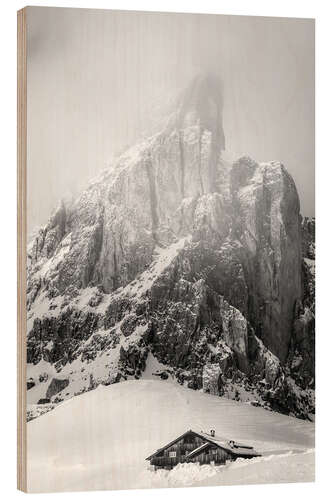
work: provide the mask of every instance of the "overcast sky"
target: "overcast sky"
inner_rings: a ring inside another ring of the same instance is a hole
[[[224,127],[227,149],[247,153],[258,161],[281,160],[294,177],[300,197],[302,214],[314,216],[314,22],[310,20],[227,16],[152,13],[33,7],[28,7],[28,232],[46,222],[58,200],[71,193],[77,194],[101,169],[105,168],[115,154],[150,131],[159,112],[198,72],[210,70],[222,76],[224,83]]]

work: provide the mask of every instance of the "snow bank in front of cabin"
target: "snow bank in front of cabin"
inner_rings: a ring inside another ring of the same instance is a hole
[[[286,453],[269,455],[250,459],[239,458],[234,462],[230,462],[225,465],[216,466],[214,465],[200,465],[197,463],[179,464],[170,471],[161,469],[155,471],[149,470],[143,477],[142,485],[158,488],[163,487],[213,486],[276,483],[309,482],[315,480],[315,454],[314,449],[309,449],[301,452],[296,452],[290,451]]]
[[[292,481],[313,481],[314,467],[313,453],[303,454],[314,447],[314,424],[231,400],[188,389],[169,379],[165,381],[158,380],[132,380],[108,386],[101,386],[94,390],[63,402],[53,410],[28,423],[28,492],[104,490],[146,488],[210,484],[247,484],[251,482],[266,483]],[[209,466],[197,469],[192,465],[177,468],[169,472],[152,472],[146,458],[157,449],[190,428],[198,431],[214,428],[219,436],[252,445],[264,457],[217,467]],[[151,373],[160,368],[152,359],[149,364]],[[287,460],[289,469],[285,466]]]
[[[315,453],[314,449],[308,449],[302,452],[291,452],[284,454],[278,454],[255,458],[248,460],[239,458],[234,462],[221,467],[216,468],[218,473],[212,477],[207,477],[197,482],[195,486],[211,486],[255,484],[280,483],[311,482],[315,481]]]
[[[217,473],[221,466],[205,465],[201,465],[197,463],[183,463],[179,464],[170,471],[162,469],[155,471],[147,471],[143,478],[143,484],[149,484],[151,488],[172,487],[178,487],[195,485],[197,482],[209,479]]]

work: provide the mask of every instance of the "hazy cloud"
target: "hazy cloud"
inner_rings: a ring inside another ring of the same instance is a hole
[[[204,70],[214,71],[224,79],[224,125],[227,149],[245,152],[258,160],[282,160],[294,178],[299,191],[303,214],[314,215],[314,21],[294,19],[176,14],[28,7],[28,223],[30,229],[45,222],[57,201],[69,193],[76,193],[109,162],[111,156],[153,128],[156,117],[195,74]]]

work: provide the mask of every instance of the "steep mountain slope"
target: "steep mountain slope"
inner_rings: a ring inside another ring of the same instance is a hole
[[[304,218],[302,222],[302,252],[303,256],[302,269],[303,295],[303,300],[297,302],[295,310],[295,320],[292,341],[289,352],[290,365],[291,371],[298,384],[303,387],[315,387],[315,218]]]
[[[314,411],[314,360],[311,351],[314,331],[307,321],[310,280],[302,254],[302,230],[298,196],[294,182],[282,164],[273,162],[259,164],[247,157],[234,157],[226,152],[222,121],[221,83],[214,76],[198,77],[182,96],[177,108],[162,131],[132,148],[120,157],[114,165],[93,182],[74,202],[61,204],[29,247],[28,278],[28,399],[29,403],[56,403],[97,386],[141,377],[149,351],[184,385],[237,399],[256,399],[256,404],[306,418]]]

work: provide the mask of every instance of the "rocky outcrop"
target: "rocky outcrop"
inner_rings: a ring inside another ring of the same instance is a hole
[[[221,369],[219,363],[208,363],[204,365],[202,374],[203,388],[204,392],[206,392],[217,395],[221,394],[222,386],[222,374]]]
[[[247,157],[233,158],[226,152],[222,121],[222,99],[220,81],[210,76],[196,79],[182,97],[181,102],[164,130],[127,151],[73,202],[61,204],[46,226],[42,228],[29,249],[28,284],[28,364],[47,362],[53,367],[59,378],[69,380],[68,386],[57,393],[58,400],[92,388],[101,383],[111,383],[142,375],[149,351],[168,368],[181,384],[225,395],[236,380],[251,390],[259,391],[264,405],[271,406],[279,399],[279,410],[288,412],[288,399],[284,395],[294,389],[293,383],[285,384],[287,376],[298,383],[297,356],[302,353],[302,390],[308,390],[309,359],[306,355],[312,348],[307,309],[311,308],[314,286],[307,277],[309,256],[303,259],[305,226],[310,239],[311,224],[301,224],[298,195],[294,182],[283,165],[277,162],[258,163]],[[298,416],[305,416],[304,404]],[[291,411],[297,415],[297,402]]]
[[[301,226],[302,238],[302,253],[304,258],[315,260],[315,217],[303,217]]]
[[[35,382],[33,380],[29,379],[28,381],[27,379],[27,390],[28,390],[34,387],[35,386]]]
[[[49,399],[60,392],[64,389],[69,385],[69,380],[67,379],[61,379],[53,378],[48,387],[46,394],[46,398]]]
[[[315,384],[315,219],[304,218],[302,222],[302,252],[303,256],[302,269],[303,298],[295,304],[295,317],[293,329],[292,341],[289,353],[288,368],[294,380],[304,389],[308,387],[314,388]]]

